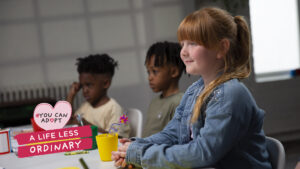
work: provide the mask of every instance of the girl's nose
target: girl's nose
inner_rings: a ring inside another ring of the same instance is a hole
[[[186,47],[182,47],[180,54],[181,58],[183,58],[187,56],[187,52],[185,48]]]

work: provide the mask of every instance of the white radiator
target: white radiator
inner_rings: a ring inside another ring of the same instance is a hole
[[[31,100],[46,99],[59,101],[60,100],[66,100],[66,99],[70,86],[71,82],[67,84],[65,83],[61,84],[41,85],[22,86],[18,87],[11,87],[1,88],[0,91],[0,105],[3,104],[10,104],[10,105],[17,102],[21,102]],[[73,107],[75,111],[84,100],[81,91],[80,91],[74,100]]]

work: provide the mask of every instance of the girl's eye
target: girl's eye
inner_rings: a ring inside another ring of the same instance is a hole
[[[198,44],[194,42],[190,42],[190,45],[194,45],[193,46]]]

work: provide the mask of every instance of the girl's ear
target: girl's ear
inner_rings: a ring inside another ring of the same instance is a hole
[[[171,73],[171,77],[174,78],[175,78],[179,76],[179,71],[178,67],[172,65],[170,68]]]
[[[220,43],[219,47],[219,51],[217,55],[217,58],[220,59],[224,59],[224,58],[228,52],[230,47],[230,43],[228,39],[226,38],[225,38],[221,40]]]

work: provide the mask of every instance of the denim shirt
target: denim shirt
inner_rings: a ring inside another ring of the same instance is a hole
[[[201,78],[188,88],[176,110],[173,118],[162,131],[144,139],[138,138],[130,144],[127,150],[126,157],[126,162],[142,168],[198,168],[211,166],[219,168],[238,169],[272,169],[271,165],[268,159],[268,153],[266,149],[265,136],[262,129],[264,116],[264,111],[258,108],[252,96],[246,87],[235,78],[218,86],[209,97],[208,101],[204,106],[204,110],[197,122],[191,124],[190,120],[193,110],[195,101],[204,85],[203,81]],[[191,129],[193,136],[191,140]]]

